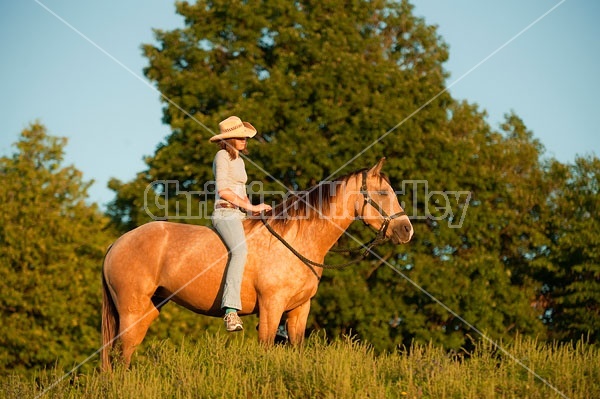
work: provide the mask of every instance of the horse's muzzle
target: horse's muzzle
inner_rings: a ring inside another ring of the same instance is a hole
[[[414,232],[413,227],[408,218],[405,216],[394,221],[390,225],[389,230],[391,234],[390,237],[394,244],[402,244],[406,243],[410,241],[412,237]]]

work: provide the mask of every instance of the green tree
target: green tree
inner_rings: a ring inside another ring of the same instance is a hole
[[[220,120],[234,114],[252,122],[260,131],[250,149],[252,162],[247,162],[250,180],[264,180],[266,190],[306,189],[325,178],[372,165],[380,156],[387,156],[386,171],[411,214],[430,217],[417,225],[414,240],[402,249],[384,246],[377,250],[395,271],[376,258],[353,269],[326,273],[311,313],[311,326],[337,333],[354,333],[383,349],[415,340],[431,340],[453,348],[465,344],[469,327],[397,273],[401,272],[464,319],[495,339],[518,332],[543,336],[542,309],[531,307],[543,285],[533,274],[548,269],[549,237],[540,230],[551,213],[549,198],[556,184],[546,178],[542,147],[518,116],[510,113],[498,132],[490,127],[477,105],[455,101],[445,89],[447,48],[434,27],[414,15],[409,1],[279,1],[234,3],[222,1],[177,2],[177,12],[185,18],[184,28],[155,32],[158,44],[143,46],[149,64],[144,72],[164,96],[163,121],[171,126],[173,132],[146,161],[148,167],[130,182],[111,182],[117,196],[109,211],[113,219],[124,231],[150,220],[144,197],[151,182],[173,180],[177,185],[156,184],[150,194],[162,195],[165,202],[177,197],[177,190],[203,191],[205,182],[212,180],[211,162],[216,148],[207,143]],[[422,186],[403,184],[407,181],[427,181],[429,190],[444,192],[471,191],[471,203],[452,203],[455,215],[467,208],[465,221],[448,218],[437,204],[445,199],[427,196]],[[365,240],[374,233],[355,223],[351,234]],[[340,246],[353,246],[354,242],[344,236]],[[206,219],[183,221],[207,224]],[[338,254],[327,258],[342,261]]]
[[[166,98],[163,119],[174,131],[147,161],[148,169],[130,183],[112,182],[118,197],[110,211],[118,222],[126,221],[125,230],[150,219],[140,205],[142,188],[156,180],[176,180],[181,190],[203,190],[204,183],[212,179],[211,162],[216,148],[207,143],[219,121],[233,113],[251,122],[259,129],[258,143],[251,146],[252,162],[247,165],[250,178],[267,182],[266,190],[304,189],[333,173],[360,150],[373,143],[412,111],[443,90],[444,73],[440,64],[447,59],[446,46],[438,42],[435,30],[411,14],[412,7],[406,2],[374,2],[306,1],[292,3],[281,0],[267,3],[256,1],[232,4],[226,1],[189,3],[177,2],[177,12],[185,17],[186,27],[168,32],[155,31],[159,46],[145,45],[144,50],[150,64],[144,71]],[[391,156],[389,169],[400,175],[406,169],[404,160],[392,158],[406,155],[410,163],[412,137],[423,129],[416,120],[411,120],[398,128],[361,157],[359,167],[371,165],[386,151]],[[418,120],[434,119],[430,112],[445,112],[438,108],[422,110]],[[358,169],[358,165],[353,163],[337,174]],[[437,102],[448,101],[448,95],[442,94]]]
[[[61,166],[66,139],[47,135],[45,126],[35,123],[23,131],[16,145],[17,150],[11,157],[0,157],[0,174],[3,183],[0,189],[0,202],[2,206],[0,217],[0,309],[2,321],[0,325],[0,374],[51,367],[58,363],[63,366],[72,366],[94,352],[99,343],[100,307],[100,271],[104,252],[114,237],[105,228],[108,222],[95,205],[86,204],[87,190],[92,182],[83,182],[81,172],[71,166]]]
[[[600,212],[600,159],[592,156],[577,158],[573,165],[554,164],[550,172],[552,178],[562,183],[559,190],[555,191],[553,201],[553,213],[548,220],[547,232],[553,242],[549,249],[552,263],[539,279],[545,283],[540,291],[539,305],[546,309],[545,320],[549,327],[553,338],[565,340],[577,340],[583,337],[591,342],[600,342],[600,238],[598,234],[600,227],[598,216]]]
[[[264,181],[266,190],[306,189],[337,171],[337,175],[374,164],[381,155],[388,155],[387,171],[396,182],[411,173],[420,154],[411,147],[422,148],[424,139],[436,129],[436,120],[445,115],[444,105],[452,101],[443,90],[445,75],[442,66],[448,55],[446,46],[439,39],[434,29],[412,14],[412,6],[407,2],[373,2],[307,1],[292,3],[285,1],[232,3],[223,1],[201,2],[195,4],[177,3],[177,12],[185,17],[185,27],[168,32],[155,31],[159,46],[143,46],[150,65],[144,71],[166,97],[163,120],[172,127],[173,133],[147,161],[148,168],[130,183],[111,182],[117,196],[110,211],[115,221],[127,230],[151,219],[142,207],[144,187],[158,180],[176,180],[181,190],[203,190],[205,182],[212,179],[211,163],[215,148],[207,142],[218,122],[233,113],[249,120],[259,129],[258,144],[251,144],[251,163],[247,163],[250,179]],[[435,107],[427,107],[400,126],[395,125],[438,94]],[[343,167],[360,149],[368,148],[359,161]],[[161,186],[158,191],[176,197],[175,192]],[[359,227],[355,234],[368,234]],[[207,223],[206,219],[187,222]],[[391,129],[383,140],[378,139]]]

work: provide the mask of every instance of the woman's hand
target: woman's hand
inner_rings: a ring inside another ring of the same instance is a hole
[[[253,206],[251,210],[255,215],[257,215],[262,212],[266,211],[270,211],[272,208],[270,205],[262,203]]]
[[[234,205],[247,210],[251,212],[255,215],[257,215],[264,211],[268,211],[272,209],[272,206],[262,203],[257,205],[253,205],[250,201],[248,197],[243,198],[239,196],[229,189],[224,189],[218,191],[219,197],[229,202]]]

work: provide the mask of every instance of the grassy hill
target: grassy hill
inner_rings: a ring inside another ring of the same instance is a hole
[[[65,376],[63,370],[50,370],[29,379],[14,375],[2,382],[0,394],[6,398],[44,397],[49,398],[297,398],[559,398],[600,398],[600,355],[597,347],[583,344],[574,345],[546,345],[527,339],[517,339],[503,347],[505,352],[488,343],[479,343],[474,353],[451,353],[432,345],[416,345],[386,354],[376,354],[366,345],[349,338],[329,343],[324,337],[312,336],[302,349],[280,346],[265,350],[253,338],[245,337],[243,333],[227,335],[220,333],[203,335],[198,344],[174,344],[169,341],[152,341],[138,351],[130,371],[119,368],[107,375],[94,371],[81,374],[77,372]]]

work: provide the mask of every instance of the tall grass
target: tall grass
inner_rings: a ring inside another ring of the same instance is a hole
[[[198,344],[173,345],[170,341],[153,341],[135,357],[131,369],[127,370],[118,367],[111,374],[102,374],[96,371],[85,374],[71,375],[61,380],[62,371],[54,370],[38,374],[32,380],[14,375],[1,383],[1,396],[7,398],[30,398],[38,396],[45,398],[332,398],[559,398],[600,398],[600,361],[598,348],[584,344],[570,345],[550,345],[519,338],[505,348],[509,355],[499,351],[491,344],[480,343],[473,354],[448,353],[441,348],[431,345],[417,345],[392,353],[377,355],[366,345],[351,339],[327,343],[323,337],[312,336],[301,349],[279,346],[269,349],[263,348],[254,340],[242,334],[218,334],[205,334]],[[549,383],[542,382],[534,373]]]

